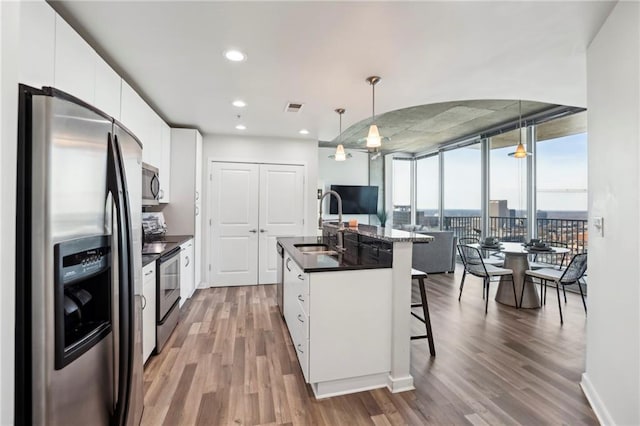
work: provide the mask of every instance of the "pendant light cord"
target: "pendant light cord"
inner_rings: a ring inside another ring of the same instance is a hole
[[[375,123],[375,84],[376,83],[372,84],[372,124]]]

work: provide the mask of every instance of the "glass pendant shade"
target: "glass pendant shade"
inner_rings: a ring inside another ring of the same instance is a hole
[[[381,146],[381,137],[380,137],[377,125],[373,124],[369,127],[369,132],[366,141],[366,147],[369,148],[376,148]]]
[[[339,144],[336,149],[335,156],[335,161],[344,161],[346,160],[346,156],[344,148],[342,144]]]
[[[525,148],[523,144],[521,143],[519,143],[517,147],[515,152],[513,153],[513,157],[516,158],[525,158],[527,157],[527,153]]]

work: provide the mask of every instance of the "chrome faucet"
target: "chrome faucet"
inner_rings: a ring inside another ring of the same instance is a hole
[[[336,191],[330,190],[323,193],[320,199],[319,215],[319,219],[318,228],[322,229],[324,223],[322,218],[323,210],[323,201],[325,197],[329,195],[333,195],[336,197],[338,205],[339,222],[338,231],[338,243],[336,247],[336,251],[342,252],[345,250],[344,245],[344,234],[343,236],[344,228],[342,208],[342,200],[340,195]]]

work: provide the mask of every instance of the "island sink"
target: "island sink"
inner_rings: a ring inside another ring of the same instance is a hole
[[[329,249],[328,245],[320,244],[298,244],[293,246],[304,254],[307,255],[311,255],[313,254],[318,255],[322,254],[329,255],[337,254],[337,252]]]

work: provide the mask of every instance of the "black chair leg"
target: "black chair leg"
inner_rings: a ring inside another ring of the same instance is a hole
[[[465,279],[466,275],[466,270],[464,270],[460,285],[459,299],[458,299],[460,302],[463,289]]]
[[[435,356],[435,351],[433,334],[431,325],[425,286],[423,278],[419,278],[419,286],[421,295],[422,305],[423,311],[428,342],[431,356]]]
[[[524,292],[524,290],[527,278],[526,275],[523,277],[523,281],[522,285],[520,302],[519,307],[520,308],[522,307]],[[534,287],[535,290],[535,283],[533,283]]]
[[[583,306],[585,311],[585,315],[587,312],[587,308],[583,292],[580,282],[578,280],[577,284],[579,288],[582,300]]]
[[[487,279],[485,279],[486,290],[485,309],[485,314],[487,314],[488,310],[489,291],[489,287],[490,281]]]
[[[566,305],[567,301],[565,286],[563,284],[562,288],[564,297],[564,301]]]
[[[558,302],[560,316],[561,322],[561,326],[563,323],[563,317],[561,305],[560,294],[559,287],[560,283],[556,282],[556,286]]]
[[[426,334],[422,335],[411,336],[411,340],[428,338],[429,349],[431,356],[435,356],[435,350],[434,341],[429,312],[427,298],[426,289],[424,281],[424,277],[417,276],[412,278],[418,281],[419,289],[420,289],[421,303],[412,303],[411,308],[422,307],[423,313],[423,317],[421,317],[413,311],[410,314],[425,324]]]

